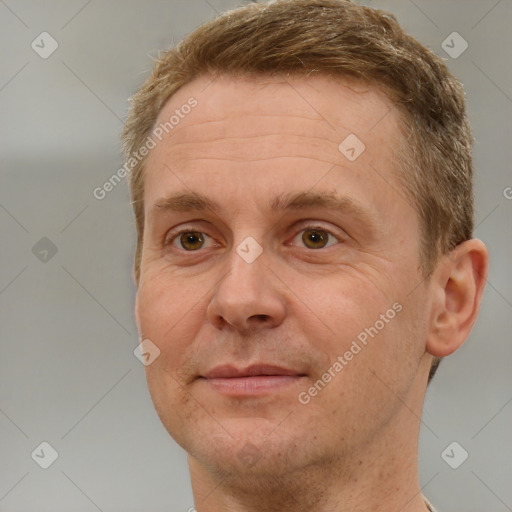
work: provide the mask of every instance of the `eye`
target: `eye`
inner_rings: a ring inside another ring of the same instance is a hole
[[[178,249],[193,252],[206,247],[206,244],[209,240],[211,247],[213,244],[213,239],[204,233],[202,232],[190,230],[183,230],[168,239],[165,243],[165,245],[171,245]]]
[[[308,249],[322,249],[333,245],[340,240],[331,233],[331,232],[323,228],[316,226],[308,226],[302,230],[294,237],[293,242],[299,237],[301,241]]]

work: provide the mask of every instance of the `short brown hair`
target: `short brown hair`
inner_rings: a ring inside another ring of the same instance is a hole
[[[235,77],[254,74],[269,75],[288,73],[305,76],[316,73],[359,81],[382,89],[401,113],[402,144],[397,153],[397,169],[405,192],[418,212],[421,229],[421,260],[425,278],[429,276],[440,254],[445,254],[460,243],[472,237],[473,223],[472,157],[471,150],[473,140],[465,110],[465,100],[462,85],[449,71],[443,61],[402,29],[393,15],[376,9],[356,5],[348,0],[279,0],[266,4],[252,3],[244,7],[226,12],[195,30],[178,45],[160,55],[151,75],[132,99],[131,107],[123,134],[125,153],[130,156],[142,146],[153,129],[159,113],[166,101],[183,86],[204,74],[224,74]],[[138,237],[135,259],[135,276],[139,281],[144,225],[144,158],[133,167],[130,183]],[[434,358],[429,376],[429,383],[437,368],[440,359]]]

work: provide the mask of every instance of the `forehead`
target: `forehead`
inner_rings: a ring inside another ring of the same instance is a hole
[[[331,168],[336,167],[344,185],[353,186],[362,177],[371,198],[377,176],[385,176],[384,180],[393,181],[394,150],[399,136],[398,113],[387,96],[381,90],[360,83],[323,76],[297,77],[253,77],[235,78],[227,76],[214,77],[204,75],[186,85],[167,101],[157,119],[153,132],[160,127],[159,139],[147,158],[145,182],[145,208],[147,212],[158,198],[174,193],[177,188],[206,193],[215,192],[218,198],[230,186],[248,194],[267,193],[269,184],[276,193],[309,188]],[[332,190],[332,179],[321,182]]]
[[[181,115],[179,120],[165,136],[177,142],[187,132],[186,128],[206,122],[214,122],[229,118],[231,124],[241,118],[252,121],[258,116],[270,116],[279,127],[285,129],[293,123],[295,117],[310,120],[317,130],[323,130],[325,134],[331,135],[337,131],[339,136],[345,129],[364,132],[381,121],[384,117],[388,117],[387,127],[396,120],[397,114],[390,99],[382,90],[348,78],[331,77],[324,75],[296,76],[276,76],[254,75],[242,77],[202,75],[179,90],[164,104],[157,118],[155,126],[162,125],[182,109],[189,110],[186,105],[192,97],[198,102],[191,115]],[[284,118],[279,126],[279,117]]]

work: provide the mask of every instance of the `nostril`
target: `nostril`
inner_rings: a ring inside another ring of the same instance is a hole
[[[266,321],[270,318],[268,315],[262,314],[258,314],[256,315],[252,315],[249,319],[249,320],[254,319],[262,321]]]

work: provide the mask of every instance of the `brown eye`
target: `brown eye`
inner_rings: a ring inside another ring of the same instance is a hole
[[[201,248],[204,243],[204,238],[203,233],[199,232],[184,232],[180,235],[179,240],[181,247],[187,250],[193,251]]]
[[[329,233],[323,230],[317,229],[307,229],[303,231],[302,240],[307,247],[311,249],[320,249],[325,247],[328,242]]]

